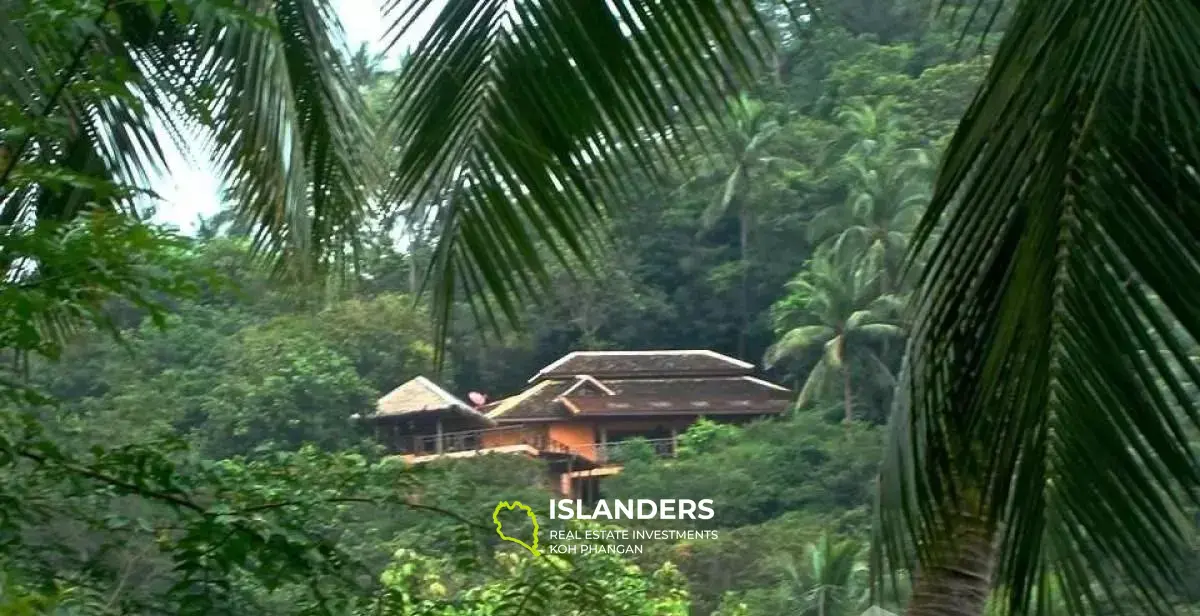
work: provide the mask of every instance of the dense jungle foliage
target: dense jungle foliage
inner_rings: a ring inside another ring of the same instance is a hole
[[[714,140],[724,147],[688,145],[689,171],[654,180],[632,175],[629,201],[608,204],[612,245],[591,279],[555,269],[552,293],[520,314],[523,326],[490,337],[466,304],[454,306],[446,362],[438,371],[430,305],[418,289],[436,237],[393,220],[371,231],[361,267],[333,293],[273,275],[251,257],[253,237],[231,210],[202,221],[193,238],[145,221],[79,216],[69,228],[32,232],[18,251],[43,247],[48,263],[92,259],[110,287],[134,289],[106,302],[101,325],[73,332],[62,346],[41,335],[43,323],[28,324],[51,297],[4,286],[0,342],[14,357],[2,373],[6,386],[0,480],[0,614],[310,614],[482,616],[503,613],[740,616],[787,614],[857,616],[873,604],[900,613],[907,597],[905,581],[885,598],[870,593],[868,574],[875,484],[906,338],[908,280],[902,268],[911,233],[930,198],[937,161],[986,72],[1007,12],[986,38],[946,15],[929,18],[918,0],[836,0],[818,22],[775,21],[781,43],[772,71],[752,88],[726,94],[738,103]],[[413,376],[427,375],[458,394],[477,390],[492,399],[518,392],[532,373],[571,350],[707,348],[762,365],[766,376],[797,391],[796,404],[786,417],[736,428],[702,421],[685,435],[679,458],[634,460],[605,487],[610,498],[714,498],[717,539],[652,543],[644,554],[536,558],[497,540],[487,525],[497,499],[545,503],[550,495],[537,462],[501,456],[409,468],[387,457],[356,416],[370,412],[377,397]],[[395,77],[363,51],[353,59],[358,88],[379,115]],[[114,254],[139,254],[136,268],[106,269]],[[1200,601],[1200,586],[1178,604]]]

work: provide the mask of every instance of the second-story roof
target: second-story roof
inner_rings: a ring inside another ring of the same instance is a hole
[[[738,376],[751,374],[755,365],[709,350],[678,350],[624,351],[575,351],[546,366],[530,379],[529,383],[587,375],[598,379],[703,376]]]
[[[530,381],[534,383],[523,392],[488,405],[486,409],[489,417],[501,423],[566,419],[582,415],[629,416],[668,415],[748,415],[781,413],[790,405],[793,396],[791,390],[750,375],[754,365],[710,351],[683,350],[675,351],[602,352],[574,352],[547,366]]]

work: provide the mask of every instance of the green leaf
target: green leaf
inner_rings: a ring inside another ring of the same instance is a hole
[[[890,472],[885,521],[889,535],[919,546],[940,546],[951,540],[947,523],[964,513],[982,518],[999,543],[995,563],[1004,604],[1018,612],[1039,610],[1039,584],[1053,576],[1069,600],[1070,614],[1105,608],[1119,594],[1148,614],[1169,614],[1171,590],[1181,581],[1178,560],[1186,536],[1176,512],[1199,503],[1200,464],[1190,450],[1185,429],[1200,426],[1195,400],[1184,392],[1200,380],[1188,353],[1200,333],[1200,193],[1200,99],[1192,85],[1200,78],[1200,48],[1191,42],[1200,28],[1200,6],[1176,0],[1141,3],[1019,2],[987,79],[951,142],[914,245],[931,249],[916,295],[910,367],[902,387],[912,404]],[[894,540],[891,557],[904,560]]]
[[[701,115],[725,112],[723,62],[728,60],[739,78],[747,77],[762,49],[750,36],[750,25],[758,19],[753,3],[739,0],[678,3],[581,3],[564,0],[532,0],[525,2],[451,0],[442,8],[397,82],[397,104],[389,125],[400,153],[385,202],[426,204],[435,217],[439,241],[430,273],[434,286],[435,316],[444,328],[452,298],[462,293],[498,328],[497,314],[515,323],[517,301],[545,290],[548,279],[538,248],[549,248],[559,262],[591,256],[609,203],[630,184],[623,178],[639,169],[654,175],[679,161],[672,145],[679,124],[697,126]],[[397,25],[410,24],[421,7],[397,14]]]

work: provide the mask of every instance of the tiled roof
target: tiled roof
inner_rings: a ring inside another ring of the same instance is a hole
[[[749,376],[663,379],[604,379],[598,381],[604,388],[579,386],[580,379],[542,380],[518,395],[500,401],[489,413],[489,417],[504,422],[565,418],[580,414],[677,414],[682,413],[715,414],[775,413],[785,411],[794,395],[786,388]]]
[[[549,419],[568,416],[569,412],[557,401],[558,397],[577,382],[573,379],[568,380],[541,381],[520,393],[500,401],[487,413],[490,419],[505,421],[537,419]]]
[[[750,415],[783,413],[791,405],[791,400],[754,397],[722,396],[716,397],[669,396],[616,396],[612,397],[568,398],[563,402],[574,414],[587,416],[596,415],[623,416],[685,415]]]
[[[779,397],[783,399],[792,399],[792,393],[786,388],[757,378],[746,376],[727,377],[656,379],[611,379],[603,381],[617,396],[652,396],[656,395],[697,397],[722,396]],[[581,393],[572,397],[584,397]]]
[[[581,375],[588,375],[604,381],[608,378],[633,377],[668,377],[694,375],[736,375],[747,374],[755,368],[752,364],[708,350],[657,350],[653,351],[578,351],[570,353],[544,368],[528,382],[550,379],[566,378]]]
[[[449,411],[478,416],[490,423],[483,415],[461,400],[423,376],[419,376],[399,386],[378,400],[374,417],[385,417],[435,411]]]

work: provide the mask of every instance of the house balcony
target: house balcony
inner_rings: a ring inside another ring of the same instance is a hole
[[[639,439],[610,442],[597,442],[568,445],[549,437],[545,432],[532,430],[522,426],[505,427],[445,433],[440,435],[422,435],[393,439],[390,447],[394,455],[399,455],[410,463],[422,463],[442,458],[462,458],[494,453],[518,454],[561,461],[579,469],[601,466],[620,466],[630,460],[674,456],[677,450],[675,438]]]
[[[668,438],[640,439],[591,443],[583,445],[577,445],[572,448],[579,455],[587,458],[601,465],[619,465],[635,459],[664,458],[677,456],[677,438]]]
[[[544,457],[548,455],[566,455],[571,453],[569,447],[536,431],[529,430],[521,426],[513,426],[426,435],[409,436],[393,439],[390,444],[393,455],[398,455],[411,463],[421,463],[441,458],[463,458],[492,453],[523,454],[533,457]]]

